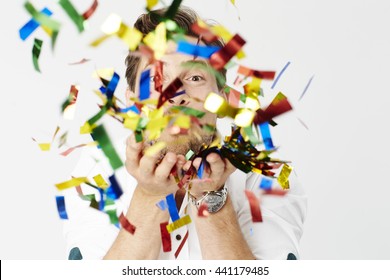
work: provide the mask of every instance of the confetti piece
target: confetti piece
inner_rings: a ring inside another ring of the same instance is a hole
[[[289,181],[288,179],[290,174],[292,170],[292,167],[286,164],[284,164],[277,179],[281,186],[284,190],[289,189]]]
[[[211,55],[220,49],[220,47],[216,46],[205,46],[192,44],[185,41],[180,41],[178,44],[177,48],[177,52],[179,52],[195,56],[195,57],[210,58]]]
[[[209,43],[210,43],[217,40],[218,38],[210,29],[206,28],[207,25],[203,22],[201,20],[197,20],[199,21],[193,24],[192,23],[191,29],[195,34],[199,35],[201,39]]]
[[[71,85],[71,86],[68,98],[65,101],[62,105],[62,109],[63,115],[65,119],[71,120],[75,117],[74,116],[76,105],[77,98],[79,90],[79,86],[75,85]]]
[[[270,150],[275,149],[274,145],[273,144],[271,135],[268,121],[263,123],[259,125],[260,130],[263,140],[264,145],[266,150]]]
[[[65,200],[64,196],[56,196],[56,202],[59,215],[61,219],[68,219],[68,216],[66,210],[65,204]]]
[[[175,199],[173,194],[170,194],[166,196],[166,200],[168,207],[168,209],[172,222],[175,222],[179,220],[180,218],[176,205]]]
[[[237,71],[239,73],[243,75],[248,76],[254,77],[267,80],[271,80],[274,79],[275,73],[274,71],[264,71],[254,70],[244,66],[240,65]]]
[[[40,24],[42,28],[47,29],[51,35],[52,43],[52,48],[54,48],[57,36],[60,28],[60,24],[56,21],[52,19],[47,15],[43,13],[38,12],[31,3],[27,1],[28,2],[25,2],[24,6],[33,18],[34,20]]]
[[[229,88],[229,92],[228,99],[229,104],[233,107],[239,107],[240,98],[240,94],[241,95],[243,94],[233,88]]]
[[[77,28],[80,33],[84,31],[84,20],[85,20],[83,16],[79,14],[73,5],[69,0],[59,0],[59,3],[60,5],[68,15],[75,24]]]
[[[299,99],[298,98],[299,102],[303,97],[308,89],[314,77],[314,74],[310,79],[303,91]]]
[[[109,217],[111,225],[112,224],[117,225],[119,222],[119,220],[117,216],[117,212],[116,210],[115,203],[114,201],[110,199],[106,199],[105,202],[104,211]]]
[[[217,70],[221,70],[232,57],[237,54],[237,53],[242,47],[245,43],[245,39],[241,38],[237,33],[225,46],[218,51],[213,54],[210,58],[210,64]]]
[[[33,19],[32,19],[26,23],[21,29],[20,27],[19,34],[20,38],[24,41],[41,25],[38,22]],[[45,15],[50,16],[52,15],[52,12],[46,7],[39,12]]]
[[[99,174],[93,177],[93,178],[95,182],[99,188],[106,189],[108,186],[108,184],[104,179],[101,174]]]
[[[63,156],[68,156],[70,153],[79,148],[87,146],[96,146],[97,144],[97,142],[92,142],[85,144],[81,144],[71,147],[64,151],[59,154]]]
[[[234,119],[234,123],[238,126],[242,127],[246,127],[250,126],[254,118],[255,114],[255,112],[251,110],[245,109],[239,109],[237,114],[235,115]]]
[[[266,190],[264,191],[264,195],[270,195],[283,196],[287,194],[289,192],[285,190],[275,189],[269,189],[271,190]]]
[[[167,230],[167,228],[168,222],[164,222],[160,224],[160,228],[161,238],[162,242],[163,252],[170,252],[172,249],[171,235],[170,234]]]
[[[136,227],[130,223],[126,217],[125,217],[123,213],[121,213],[119,217],[119,221],[122,227],[131,234],[135,234],[134,233],[136,229]]]
[[[93,130],[91,136],[92,134],[93,139],[98,142],[104,153],[109,160],[110,163],[113,169],[114,170],[115,170],[123,166],[123,164],[120,158],[115,150],[113,146],[103,125],[99,125]]]
[[[201,217],[205,217],[209,216],[208,207],[207,203],[203,203],[199,206],[198,211],[198,216]]]
[[[88,181],[87,177],[76,177],[78,178],[73,178],[67,181],[61,183],[55,184],[55,185],[59,191],[69,188],[79,186],[80,184],[88,182]]]
[[[269,178],[265,177],[262,177],[259,188],[265,190],[270,190],[272,188],[273,180]]]
[[[259,200],[255,195],[254,193],[249,190],[245,190],[245,193],[250,205],[250,208],[253,222],[262,222],[262,215],[261,213]]]
[[[172,81],[159,97],[157,108],[159,108],[168,100],[176,96],[177,91],[181,88],[183,84],[179,78],[177,78],[173,81]]]
[[[37,72],[41,72],[39,66],[38,61],[41,51],[41,49],[43,41],[35,38],[34,41],[34,45],[32,51],[32,55],[34,68]]]
[[[167,145],[168,144],[162,141],[158,141],[160,142],[157,142],[153,145],[144,150],[144,155],[149,156],[153,156],[157,154],[164,149]]]
[[[239,109],[231,107],[224,98],[219,95],[215,93],[209,93],[209,95],[207,96],[203,106],[207,110],[213,113],[215,113],[222,117],[227,116],[234,118],[236,115]]]
[[[82,17],[86,20],[90,18],[94,13],[96,10],[98,6],[98,2],[99,1],[95,0],[94,1],[89,9],[86,10],[82,15]]]
[[[279,72],[271,87],[271,89],[274,89],[275,86],[278,82],[280,78],[290,64],[290,62],[287,62],[287,63],[283,68],[280,73]]]
[[[106,193],[107,197],[108,197],[115,200],[121,197],[123,193],[122,189],[119,184],[115,176],[115,174],[114,174],[109,177],[110,186],[107,188]]]
[[[256,116],[254,118],[254,124],[260,124],[264,122],[270,122],[273,118],[291,110],[292,110],[292,107],[285,96],[280,92],[277,95],[268,107],[264,110],[260,109],[256,112]]]
[[[167,209],[168,209],[168,205],[165,199],[160,200],[157,204],[156,202],[156,206],[162,210],[163,211]]]
[[[147,4],[147,9],[150,10],[158,3],[158,0],[146,0]]]
[[[175,254],[174,253],[176,259],[177,259],[184,245],[188,239],[189,234],[188,230],[187,230],[185,235],[182,241],[176,251]]]
[[[178,10],[180,5],[181,5],[182,0],[174,0],[164,15],[164,18],[170,19],[172,20],[175,16]]]
[[[140,93],[139,100],[141,100],[141,101],[149,98],[150,94],[150,69],[148,70],[146,70],[141,73],[140,86]]]
[[[191,150],[190,150],[186,153],[185,157],[187,161],[190,160],[195,153]]]
[[[186,225],[190,223],[191,223],[191,219],[189,215],[187,215],[174,222],[167,225],[166,227],[168,232],[170,233],[177,229]]]
[[[98,46],[107,39],[115,35],[119,37],[129,48],[133,52],[138,46],[142,39],[143,35],[140,31],[133,27],[129,27],[123,23],[121,18],[115,14],[111,14],[106,20],[103,24],[101,28],[105,34],[94,41],[90,43],[91,46],[96,47]]]

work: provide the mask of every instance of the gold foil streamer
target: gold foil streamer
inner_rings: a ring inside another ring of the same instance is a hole
[[[280,184],[283,189],[285,190],[289,189],[289,179],[288,179],[291,172],[293,168],[286,164],[284,164],[277,179],[277,180]]]

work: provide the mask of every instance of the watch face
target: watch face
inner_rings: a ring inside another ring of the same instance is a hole
[[[213,213],[217,211],[224,205],[223,198],[222,196],[214,194],[210,194],[205,198],[204,202],[206,202],[208,207],[208,211],[211,213]]]

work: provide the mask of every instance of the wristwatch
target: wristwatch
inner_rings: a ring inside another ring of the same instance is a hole
[[[209,213],[215,213],[219,211],[225,204],[227,199],[227,187],[224,185],[219,189],[215,191],[209,191],[204,193],[203,196],[197,199],[194,196],[190,195],[191,197],[192,202],[199,210],[200,204],[201,206],[204,202],[207,206],[207,209]]]

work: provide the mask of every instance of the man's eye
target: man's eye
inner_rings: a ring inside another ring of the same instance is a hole
[[[186,80],[195,81],[193,82],[198,82],[204,80],[203,77],[202,77],[198,75],[195,75],[190,77]]]

